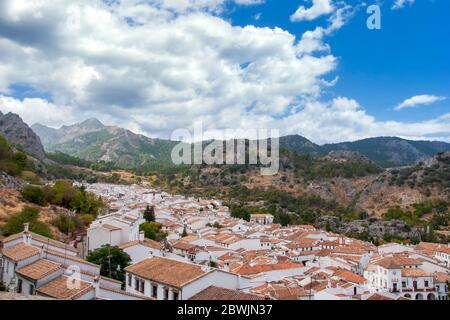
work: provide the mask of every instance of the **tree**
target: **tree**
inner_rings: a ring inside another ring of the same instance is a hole
[[[155,222],[144,222],[144,223],[140,225],[140,231],[144,232],[145,237],[156,241],[162,241],[167,237],[167,233],[161,231],[162,227],[162,224]]]
[[[145,210],[143,215],[146,222],[155,222],[155,215],[154,206],[150,206],[148,204]]]
[[[124,282],[125,280],[125,273],[124,269],[131,264],[131,257],[126,253],[122,250],[115,246],[106,245],[95,250],[88,255],[86,259],[87,261],[95,264],[100,265],[100,274],[104,276]]]
[[[187,228],[185,224],[181,237],[184,237],[188,236],[187,229]]]
[[[47,202],[45,196],[44,192],[41,187],[33,186],[27,186],[23,189],[22,194],[23,198],[27,201],[41,206],[45,206]]]

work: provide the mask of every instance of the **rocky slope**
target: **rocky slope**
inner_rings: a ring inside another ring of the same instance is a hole
[[[41,160],[45,159],[45,152],[39,136],[26,124],[22,120],[17,114],[9,113],[4,115],[0,113],[0,134],[4,136],[8,140],[10,144],[22,149],[29,154],[34,156]]]

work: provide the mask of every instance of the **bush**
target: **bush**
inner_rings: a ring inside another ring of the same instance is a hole
[[[65,214],[59,214],[54,220],[53,218],[52,224],[59,229],[59,231],[65,234],[68,234],[75,231],[77,227],[77,222],[75,221],[67,215]]]
[[[156,241],[160,241],[164,240],[167,236],[167,234],[166,233],[161,231],[162,227],[162,224],[155,222],[146,222],[140,225],[140,231],[144,231],[145,237]]]
[[[49,227],[44,223],[38,220],[39,215],[39,211],[33,208],[23,208],[22,212],[8,219],[3,229],[6,235],[10,235],[22,232],[24,228],[24,223],[29,223],[29,230],[35,233],[49,238],[53,238],[53,235]]]
[[[22,194],[23,198],[27,201],[41,206],[45,206],[47,203],[44,192],[43,192],[42,188],[35,186],[27,186],[23,189]]]

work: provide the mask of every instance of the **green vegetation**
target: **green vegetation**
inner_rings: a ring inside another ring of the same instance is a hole
[[[244,186],[235,186],[230,188],[226,196],[231,212],[232,216],[248,220],[251,213],[268,213],[274,215],[274,221],[283,225],[308,224],[314,224],[320,215],[335,215],[341,217],[357,214],[352,209],[343,207],[333,201],[328,201],[316,196],[299,196],[271,187],[266,189],[258,188],[250,189]],[[254,202],[263,203],[263,205],[247,205]]]
[[[23,189],[22,194],[23,198],[27,201],[41,206],[45,206],[47,203],[45,195],[43,190],[41,187],[33,186],[27,186]]]
[[[403,210],[398,207],[389,209],[382,218],[387,221],[390,220],[401,220],[411,227],[417,227],[421,230],[421,240],[428,242],[441,242],[446,243],[449,241],[443,236],[439,235],[436,231],[448,228],[450,220],[449,203],[443,200],[436,199],[432,199],[425,202],[413,205],[414,209],[413,211],[407,211]],[[385,235],[385,241],[393,241],[393,235]]]
[[[150,206],[148,204],[143,214],[143,216],[147,223],[148,222],[154,222],[155,220],[155,215],[154,206]]]
[[[140,225],[140,231],[144,231],[145,237],[156,241],[162,241],[167,237],[167,233],[161,231],[162,227],[162,224],[155,222],[146,222]]]
[[[23,231],[25,223],[29,223],[29,229],[33,232],[49,238],[53,238],[53,235],[50,229],[44,222],[38,221],[39,215],[39,210],[32,208],[23,208],[22,212],[9,218],[3,228],[4,235],[10,235],[18,233]]]
[[[96,216],[99,210],[104,207],[104,205],[100,197],[98,197],[93,194],[87,192],[81,187],[75,187],[71,181],[65,180],[57,180],[53,186],[48,185],[44,187],[32,186],[25,187],[21,194],[25,200],[43,206],[48,203],[69,209],[81,214],[90,214]]]
[[[20,151],[15,152],[12,148],[8,142],[4,137],[0,135],[0,171],[3,171],[12,176],[19,176],[25,169],[30,168],[31,165],[28,163],[27,156],[24,152]]]
[[[424,166],[423,162],[413,167],[405,168],[391,171],[390,180],[390,184],[401,186],[406,184],[412,188],[420,188],[429,189],[431,187],[439,187],[450,192],[450,155],[441,153],[436,156],[436,163],[430,166]]]
[[[318,179],[339,177],[348,178],[354,178],[381,173],[383,170],[378,166],[371,162],[357,161],[348,160],[350,161],[341,162],[333,161],[315,157],[310,155],[298,155],[294,153],[286,152],[280,152],[291,160],[290,168],[295,172],[295,177],[302,177],[307,181],[311,181]]]
[[[94,162],[75,157],[66,154],[58,151],[55,152],[47,153],[47,157],[52,160],[62,165],[68,165],[80,167],[87,168],[98,171],[109,172],[114,169],[117,169],[111,163],[103,162],[105,161]]]
[[[4,282],[0,281],[0,292],[4,292],[7,291],[7,288]]]
[[[125,279],[125,273],[124,269],[130,265],[132,261],[130,256],[116,246],[105,245],[89,253],[89,254],[86,258],[87,261],[95,264],[100,265],[100,275],[108,277],[121,281],[124,283]]]
[[[66,214],[59,214],[56,218],[52,220],[51,224],[58,228],[59,231],[67,235],[76,231],[79,223],[73,218]]]

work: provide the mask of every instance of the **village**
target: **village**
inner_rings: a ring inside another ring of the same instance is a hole
[[[271,214],[252,214],[249,222],[231,217],[229,208],[220,201],[173,195],[141,185],[115,185],[98,183],[86,185],[86,190],[102,197],[109,209],[91,224],[84,238],[69,245],[32,233],[25,224],[23,232],[3,239],[0,260],[1,281],[7,285],[10,292],[29,295],[47,299],[98,300],[448,300],[448,286],[450,279],[450,245],[420,242],[416,245],[387,243],[377,247],[374,244],[317,229],[309,225],[282,226],[274,222]],[[125,268],[125,283],[101,275],[100,266],[88,262],[84,259],[89,253],[106,245],[118,247],[130,256],[132,264]],[[150,206],[154,209],[155,221],[161,224],[166,238],[160,242],[146,238],[139,226],[145,222],[143,212]]]

